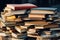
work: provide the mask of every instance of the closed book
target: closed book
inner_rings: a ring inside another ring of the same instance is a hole
[[[12,26],[16,25],[16,22],[14,21],[6,21],[5,24],[7,26]]]
[[[13,15],[11,16],[6,16],[5,19],[7,21],[15,21],[16,17]]]
[[[13,38],[17,38],[18,37],[18,33],[13,33],[11,34]]]
[[[10,15],[22,14],[23,14],[27,11],[25,10],[9,10],[8,8],[4,10],[4,13],[8,13],[9,14],[10,12]]]
[[[0,32],[0,36],[7,36],[7,34],[2,32],[1,34]]]
[[[36,25],[35,29],[44,29],[44,27],[37,27]]]
[[[47,25],[51,22],[41,21],[43,20],[39,21],[35,21],[25,22],[25,25]]]
[[[47,24],[49,25],[45,25],[44,28],[58,28],[60,26],[57,24]]]
[[[53,8],[47,7],[39,7],[37,8],[32,8],[32,10],[45,10],[56,11],[58,9],[56,8],[55,8],[51,7]]]
[[[28,3],[24,4],[7,4],[7,8],[8,7],[14,10],[18,10],[29,9],[37,7],[36,5]]]
[[[8,10],[10,9],[6,7],[4,10],[4,13],[3,14],[7,16],[14,15],[25,14],[26,10]]]
[[[35,25],[35,29],[44,29],[44,25]]]
[[[26,34],[25,33],[21,33],[13,32],[11,33],[12,37],[13,38],[19,38],[23,39],[26,38]]]
[[[51,31],[56,30],[60,30],[60,28],[52,28],[50,29]]]
[[[37,18],[33,17],[31,18],[23,18],[24,21],[35,20],[43,20],[43,18]]]
[[[2,20],[1,18],[0,20],[0,27],[1,29],[4,25],[5,27],[5,24]]]
[[[56,9],[57,8],[35,8],[31,9],[31,12],[29,13],[36,14],[55,14],[56,12],[55,13]]]
[[[10,13],[6,13],[2,12],[1,14],[2,20],[4,23],[6,20],[6,16],[11,16],[11,14]]]
[[[14,10],[16,11],[12,10],[11,13],[14,15],[25,14],[26,10]]]
[[[29,18],[45,18],[45,15],[43,14],[29,14]]]
[[[40,10],[31,10],[32,15],[33,14],[37,14],[35,13],[40,14],[54,14],[54,12],[52,11]]]

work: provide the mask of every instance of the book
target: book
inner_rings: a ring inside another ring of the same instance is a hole
[[[52,28],[49,30],[53,31],[54,30],[58,30],[56,31],[60,30],[60,28]]]
[[[44,27],[39,27],[35,26],[35,29],[44,29]]]
[[[45,18],[45,15],[43,14],[29,14],[29,16],[27,17],[32,18]]]
[[[22,30],[20,26],[15,26],[15,28],[20,34]]]
[[[58,9],[56,8],[32,8],[30,13],[33,14],[55,14],[57,12],[54,12]]]
[[[31,18],[27,17],[29,18],[23,18],[24,21],[35,20],[43,20],[43,18],[37,18],[33,17]]]
[[[12,31],[12,34],[11,34],[13,38],[17,38],[18,37],[18,33],[13,33]]]
[[[4,13],[7,13],[11,15],[22,14],[24,14],[25,13],[27,9],[25,10],[12,10],[7,7],[4,9]]]
[[[6,21],[15,21],[16,17],[13,15],[11,16],[6,16],[5,19],[6,17]]]
[[[44,28],[58,28],[60,26],[57,24],[47,24],[49,25],[45,25]]]
[[[4,23],[7,19],[11,18],[9,19],[13,18],[12,21],[15,17],[16,19],[15,15],[11,15],[10,13],[1,13],[1,16]]]
[[[2,20],[2,18],[0,18],[0,28],[3,28],[1,27],[6,26],[5,24]]]
[[[31,25],[23,25],[25,26],[20,26],[21,28],[26,29]]]
[[[26,30],[26,29],[20,26],[15,26],[15,29],[20,33],[27,31]]]
[[[31,21],[25,22],[25,25],[47,25],[51,22],[47,22],[43,20],[39,21]]]
[[[35,29],[44,29],[44,25],[35,25]]]
[[[7,26],[12,26],[16,25],[16,22],[14,21],[6,21],[5,24]]]
[[[51,28],[51,29],[58,28],[60,26],[57,24],[48,24],[46,25],[35,25],[35,29],[40,29]],[[53,27],[53,25],[54,25],[54,26]]]
[[[10,12],[14,15],[25,14],[26,10],[14,10],[16,11],[12,11]]]
[[[14,10],[18,10],[29,9],[37,7],[36,5],[28,3],[24,4],[7,4],[6,7],[8,7]]]
[[[32,8],[33,10],[37,9],[35,10],[48,10],[53,11],[57,10],[57,8],[53,8],[47,7],[39,7],[37,8]]]
[[[0,32],[0,36],[7,36],[7,34],[6,34],[2,32],[1,34]]]
[[[22,19],[19,15],[15,20],[15,22],[21,22],[22,20]]]

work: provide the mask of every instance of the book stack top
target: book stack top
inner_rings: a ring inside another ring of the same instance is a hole
[[[21,16],[20,15],[26,16],[23,14],[25,14],[27,10],[33,8],[38,7],[36,5],[28,3],[25,4],[7,4],[4,10],[4,12],[1,12],[1,15],[4,22],[8,20],[12,20],[13,22],[16,18],[19,19],[20,18],[21,19]],[[19,15],[20,17],[18,17]]]
[[[29,9],[37,7],[36,5],[28,3],[24,4],[7,4],[7,7],[12,9],[15,10],[20,10]]]

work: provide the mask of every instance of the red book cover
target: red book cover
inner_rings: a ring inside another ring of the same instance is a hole
[[[36,5],[27,3],[28,4],[7,4],[7,8],[8,7],[14,10],[22,10],[27,9],[36,8],[37,6]]]

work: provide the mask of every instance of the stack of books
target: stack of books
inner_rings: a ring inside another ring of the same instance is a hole
[[[57,8],[32,8],[27,18],[23,20],[25,20],[24,24],[25,22],[25,25],[34,25],[37,29],[37,27],[44,28],[57,28],[59,25],[53,21],[57,19],[58,18],[53,15],[56,15],[57,11],[56,12]],[[54,26],[53,27],[53,25],[54,25]]]
[[[37,6],[33,4],[29,4],[28,2],[27,4],[7,4],[7,6],[3,9],[5,11],[1,12],[1,18],[2,20],[0,21],[0,26],[1,26],[2,32],[6,33],[6,34],[10,34],[11,37],[12,37],[11,40],[24,40],[25,38],[27,38],[28,33],[30,35],[31,33],[32,37],[35,37],[36,36],[37,38],[41,37],[42,40],[44,40],[42,39],[43,37],[45,39],[48,40],[48,39],[45,38],[53,38],[53,37],[59,37],[60,34],[59,34],[59,32],[54,34],[54,32],[56,32],[58,30],[59,31],[59,18],[57,14],[57,8],[46,8],[46,7],[44,8],[44,7],[39,7],[37,8]],[[37,34],[38,36],[34,35]],[[4,25],[2,25],[2,22]],[[2,25],[2,26],[1,25]],[[40,40],[40,39],[39,40]],[[50,39],[49,40],[50,40]]]
[[[4,23],[5,21],[7,25],[8,24],[16,24],[18,22],[22,22],[22,17],[21,19],[22,15],[25,16],[24,14],[25,14],[27,10],[33,8],[37,7],[37,6],[32,4],[26,3],[28,4],[6,4],[8,5],[4,8],[4,12],[1,13],[1,15]]]
[[[10,39],[13,40],[21,40],[19,39],[24,40],[26,37],[26,32],[25,34],[26,30],[23,26],[22,29],[20,25],[23,25],[24,23],[22,19],[23,18],[27,16],[28,10],[30,10],[32,8],[36,8],[37,6],[33,4],[27,3],[25,4],[7,4],[5,8],[3,10],[5,11],[1,12],[1,18],[2,20],[0,21],[4,23],[5,24],[1,27],[2,31],[3,32],[7,34],[10,34],[12,38]],[[2,24],[2,23],[1,22],[1,24]],[[14,38],[16,39],[13,39]]]
[[[55,35],[51,35],[52,33],[51,33],[54,28],[59,28],[59,25],[58,22],[57,22],[58,20],[57,19],[59,19],[57,14],[57,8],[32,8],[27,18],[24,19],[25,21],[24,23],[25,23],[25,25],[30,25],[30,26],[33,26],[33,24],[36,30],[40,30],[38,31],[38,35],[39,35],[45,39],[48,40],[48,39],[50,40],[49,38],[57,37],[56,33]],[[31,30],[31,32],[34,32]],[[57,21],[55,21],[56,19]],[[45,29],[47,29],[45,30]],[[51,30],[50,29],[51,29]],[[59,30],[59,29],[58,29]],[[55,35],[56,35],[56,36]],[[59,36],[58,37],[59,37]],[[42,40],[43,40],[43,39]]]

